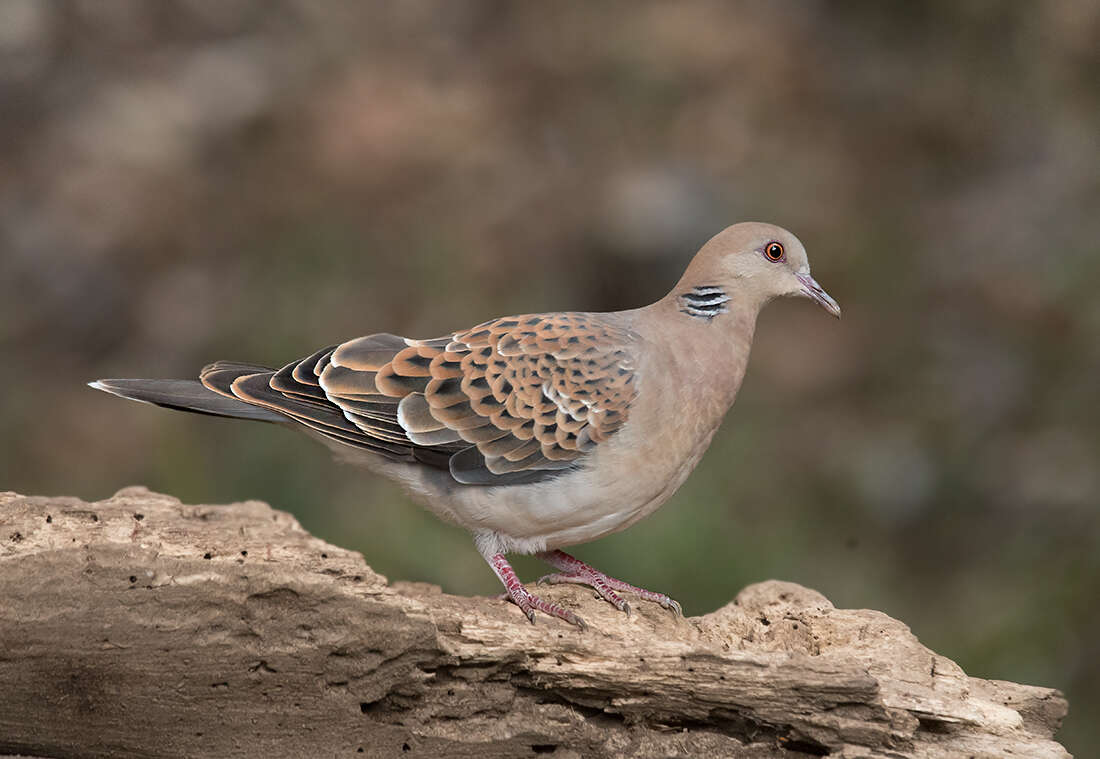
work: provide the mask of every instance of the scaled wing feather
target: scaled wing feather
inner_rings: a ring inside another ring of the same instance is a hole
[[[388,334],[370,335],[330,347],[275,371],[220,361],[205,368],[200,380],[212,390],[277,412],[332,439],[393,458],[446,469],[459,484],[502,485],[534,482],[579,464],[586,454],[622,427],[637,392],[632,352],[635,336],[594,313],[532,314],[498,319],[446,337],[430,340],[412,340]]]

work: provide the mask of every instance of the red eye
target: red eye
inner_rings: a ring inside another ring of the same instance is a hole
[[[773,262],[779,262],[783,260],[785,256],[784,246],[780,243],[774,241],[767,244],[764,249],[763,252],[766,258]]]

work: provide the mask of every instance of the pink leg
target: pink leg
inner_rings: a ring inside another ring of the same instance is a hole
[[[578,615],[557,605],[544,600],[530,593],[519,580],[514,570],[508,562],[503,554],[498,553],[486,557],[488,562],[507,590],[507,598],[516,604],[528,618],[530,622],[534,623],[536,610],[558,618],[575,625],[582,630],[587,629],[587,625]]]
[[[540,559],[560,570],[561,574],[552,574],[539,579],[538,583],[576,583],[590,586],[603,598],[620,610],[629,614],[629,606],[615,591],[634,593],[644,600],[652,601],[682,617],[682,609],[679,603],[664,594],[642,589],[606,575],[576,558],[560,550],[555,550],[536,554]]]

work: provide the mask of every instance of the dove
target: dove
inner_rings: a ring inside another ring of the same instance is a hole
[[[538,611],[585,629],[586,624],[575,612],[534,595],[518,578],[506,555],[533,554],[557,570],[539,582],[585,584],[620,611],[631,612],[624,593],[682,614],[681,606],[666,594],[639,588],[608,576],[562,550],[629,528],[666,502],[696,467],[735,399],[746,369],[758,314],[765,304],[780,296],[805,296],[839,318],[840,306],[813,279],[804,245],[790,232],[770,224],[749,222],[732,225],[705,242],[669,293],[651,305],[624,311],[539,313],[502,317],[434,339],[413,339],[381,332],[331,345],[278,368],[221,360],[203,367],[197,380],[103,379],[89,383],[94,388],[126,398],[178,410],[282,424],[302,429],[347,459],[397,481],[438,517],[471,531],[474,544],[504,586],[506,596],[533,622]]]

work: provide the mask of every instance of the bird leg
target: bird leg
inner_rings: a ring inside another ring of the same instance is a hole
[[[666,595],[640,588],[608,576],[574,557],[560,550],[537,553],[536,556],[562,572],[539,578],[538,583],[573,583],[587,585],[593,588],[599,596],[620,610],[630,614],[629,604],[615,591],[621,591],[635,594],[644,600],[654,602],[682,617],[682,609],[680,604]]]
[[[587,629],[587,624],[576,614],[557,605],[540,598],[530,593],[519,580],[514,570],[501,552],[485,557],[491,567],[501,581],[506,590],[506,597],[518,606],[533,624],[535,620],[535,611],[537,610],[575,625],[582,630]]]

